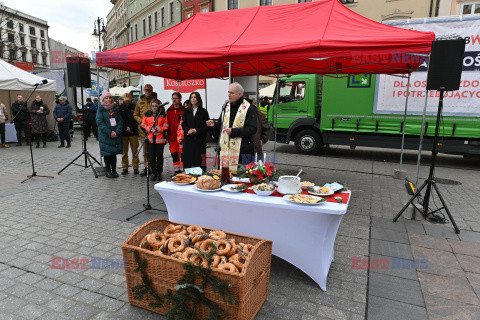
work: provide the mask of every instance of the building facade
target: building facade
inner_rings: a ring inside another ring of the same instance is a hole
[[[152,36],[172,27],[181,22],[183,5],[182,0],[126,0],[126,15],[127,37],[127,43],[133,43]],[[136,86],[139,84],[140,76],[139,74],[130,73],[129,81],[131,86]]]
[[[48,39],[48,30],[49,26],[47,21],[7,7],[0,3],[0,58],[9,62],[25,70],[30,71],[36,69],[46,69],[50,68],[50,51]]]
[[[186,20],[192,16],[196,13],[203,12],[208,12],[213,11],[212,8],[212,3],[214,3],[210,0],[183,0],[182,20]]]
[[[115,34],[116,42],[115,47],[121,47],[129,44],[128,40],[127,15],[127,0],[111,0],[111,2],[114,6],[115,18]],[[129,76],[129,72],[121,70],[115,70],[113,77],[110,81],[114,81],[115,85],[120,86],[130,86]],[[108,25],[110,21],[107,16],[107,37],[109,34],[109,27]]]

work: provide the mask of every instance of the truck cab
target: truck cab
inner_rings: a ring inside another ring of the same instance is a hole
[[[309,74],[303,74],[284,77],[280,79],[275,90],[273,101],[268,113],[268,119],[275,131],[277,142],[287,143],[294,141],[298,152],[305,154],[315,154],[320,150],[322,143],[320,133],[320,120],[322,88],[323,77],[321,75]]]

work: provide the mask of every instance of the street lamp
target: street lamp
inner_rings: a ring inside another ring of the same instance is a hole
[[[101,45],[101,37],[106,34],[104,19],[98,17],[94,22],[94,31],[92,35],[94,36],[98,36],[98,38],[99,44],[98,42],[99,48],[98,53],[102,52]],[[97,77],[97,95],[99,102],[100,100],[100,94],[99,73],[99,67],[97,62],[97,55],[95,61],[96,59]],[[100,32],[97,32],[97,28],[98,30]],[[101,28],[99,27],[102,26]]]

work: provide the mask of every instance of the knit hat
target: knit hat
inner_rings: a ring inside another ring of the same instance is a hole
[[[101,99],[99,100],[103,101],[104,99],[108,97],[112,97],[112,96],[108,90],[103,90],[102,92]]]
[[[124,93],[123,98],[124,100],[128,100],[132,101],[132,95],[129,93]]]
[[[144,87],[144,91],[145,89],[149,90],[153,90],[153,86],[150,84],[146,84]]]

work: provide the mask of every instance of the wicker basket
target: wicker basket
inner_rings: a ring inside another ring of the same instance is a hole
[[[231,305],[224,302],[222,297],[208,287],[205,292],[207,298],[219,304],[222,309],[226,311],[227,315],[225,319],[232,320],[250,320],[254,318],[267,298],[271,263],[272,242],[265,240],[226,232],[228,238],[233,238],[238,243],[252,244],[253,248],[243,268],[241,273],[233,273],[213,268],[212,275],[222,280],[228,281],[233,286],[230,288],[236,303]],[[163,230],[168,224],[179,224],[159,219],[148,222],[135,231],[122,245],[123,258],[128,262],[125,270],[129,301],[133,305],[161,314],[165,314],[166,310],[162,308],[151,308],[150,303],[156,301],[150,294],[146,294],[142,300],[137,300],[132,290],[135,286],[143,284],[140,273],[136,270],[138,266],[132,250],[139,252],[141,259],[147,259],[146,273],[152,281],[155,291],[160,295],[165,294],[168,289],[173,289],[177,282],[184,274],[183,261],[167,256],[154,255],[151,251],[139,247],[138,245],[142,238],[152,230]],[[208,319],[208,310],[199,308],[195,319]],[[203,228],[208,231],[214,229]]]

